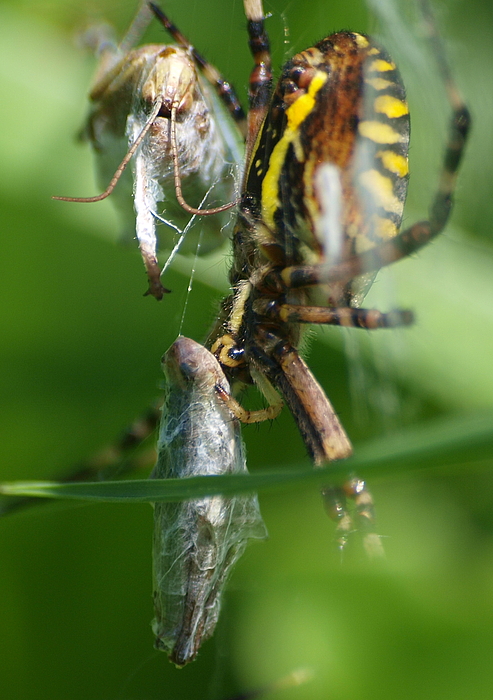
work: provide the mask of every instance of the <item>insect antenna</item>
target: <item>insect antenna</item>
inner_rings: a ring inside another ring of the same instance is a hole
[[[170,143],[174,172],[174,182],[176,199],[181,207],[188,213],[195,215],[212,215],[217,214],[232,208],[238,204],[240,200],[235,200],[226,204],[215,208],[205,209],[194,208],[187,203],[183,196],[182,189],[178,158],[178,151],[176,135],[176,121],[177,105],[175,104],[171,108],[170,131]]]
[[[75,202],[80,203],[89,203],[101,201],[107,198],[113,191],[128,164],[142,142],[154,122],[160,111],[163,103],[163,97],[159,96],[147,121],[142,130],[128,151],[115,172],[108,186],[104,192],[96,196],[84,198],[75,197],[53,196],[52,199],[59,201]]]

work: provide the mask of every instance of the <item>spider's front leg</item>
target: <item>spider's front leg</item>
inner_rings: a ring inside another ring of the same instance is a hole
[[[290,408],[308,451],[315,464],[319,466],[329,461],[347,458],[352,452],[351,444],[327,396],[299,354],[294,343],[297,330],[295,324],[273,322],[255,311],[256,303],[265,303],[262,291],[246,284],[244,297],[237,291],[225,326],[220,326],[219,333],[213,335],[209,342],[211,350],[220,363],[232,383],[247,382],[256,384],[269,403],[269,407],[260,411],[247,412],[231,398],[223,397],[233,414],[242,422],[251,423],[270,419],[276,416],[282,406],[279,393]]]
[[[251,360],[263,373],[268,380],[282,396],[290,408],[307,448],[316,466],[321,466],[329,461],[344,459],[352,455],[352,445],[332,405],[321,387],[294,347],[285,342],[280,341],[268,353],[262,350],[262,342],[249,350]],[[340,485],[327,485],[322,488],[322,496],[327,514],[336,524],[336,543],[342,553],[351,534],[356,531],[362,534],[364,547],[370,557],[382,557],[384,553],[380,538],[376,531],[374,505],[372,496],[363,480],[354,475]],[[352,502],[353,508],[348,507],[348,501]]]

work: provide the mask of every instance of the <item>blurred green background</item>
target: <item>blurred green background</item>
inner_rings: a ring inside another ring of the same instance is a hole
[[[179,672],[152,648],[151,549],[152,512],[150,506],[55,504],[22,511],[0,520],[0,697],[10,700],[133,700],[216,699],[261,686],[301,666],[313,670],[313,680],[305,686],[277,692],[276,698],[338,699],[490,698],[493,679],[493,482],[488,461],[473,468],[400,473],[370,482],[388,559],[378,566],[367,561],[356,539],[342,559],[333,546],[333,528],[313,487],[261,496],[261,506],[271,539],[250,546],[230,581],[218,630],[191,666]],[[179,332],[203,340],[225,283],[224,264],[216,258],[200,263],[182,325],[188,278],[183,260],[164,282],[174,291],[160,304],[142,294],[147,284],[137,250],[117,245],[117,224],[110,202],[84,206],[51,201],[51,194],[94,194],[91,152],[73,138],[83,122],[94,59],[77,47],[75,37],[88,22],[105,19],[123,33],[136,9],[135,1],[3,0],[0,4],[0,101],[1,311],[1,480],[53,478],[107,443],[155,397],[161,380],[160,357]],[[471,107],[475,125],[461,174],[453,219],[445,234],[428,248],[379,276],[367,301],[385,310],[397,305],[416,310],[415,327],[373,335],[327,328],[313,333],[308,362],[333,401],[356,447],[365,439],[381,439],[406,426],[449,416],[469,416],[493,406],[493,175],[492,6],[482,0],[455,0],[436,9],[458,81]],[[386,21],[380,26],[362,2],[266,1],[276,69],[291,55],[336,29],[377,30],[397,59],[407,85],[412,113],[411,186],[405,222],[426,216],[441,156],[447,112],[442,88],[408,4],[378,0]],[[233,80],[243,99],[251,62],[246,46],[242,6],[239,0],[167,0],[165,10],[208,58]],[[287,410],[277,422],[244,429],[250,470],[308,463],[303,446]],[[145,37],[154,41],[168,41],[156,26]]]

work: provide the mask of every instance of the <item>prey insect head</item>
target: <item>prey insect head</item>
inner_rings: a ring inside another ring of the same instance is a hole
[[[132,232],[128,221],[134,218],[136,234],[149,281],[148,293],[160,300],[166,291],[160,282],[161,270],[157,257],[157,221],[168,223],[171,230],[180,234],[187,230],[187,241],[179,248],[182,253],[195,252],[200,244],[200,253],[204,254],[221,244],[227,236],[230,217],[213,218],[236,206],[236,174],[242,160],[241,136],[231,118],[239,123],[244,119],[241,108],[231,88],[215,69],[202,58],[180,32],[154,7],[153,12],[180,45],[176,46],[153,44],[130,50],[115,50],[112,58],[107,47],[90,94],[92,106],[84,133],[93,145],[103,192],[93,197],[54,197],[60,200],[85,203],[101,201],[111,194],[122,214],[127,236]],[[187,227],[191,216],[206,216],[206,221],[189,233]],[[166,248],[173,249],[175,243],[170,239]],[[164,211],[159,211],[158,202],[164,202]]]
[[[159,97],[163,102],[158,116],[170,118],[172,107],[176,108],[178,114],[190,110],[192,106],[197,82],[197,73],[194,65],[187,51],[178,47],[166,46],[158,55],[148,77],[142,87],[142,99],[149,103],[154,104]]]

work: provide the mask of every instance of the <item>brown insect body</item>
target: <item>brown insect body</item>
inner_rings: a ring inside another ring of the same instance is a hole
[[[165,291],[160,282],[161,271],[157,259],[156,216],[159,202],[164,201],[164,221],[177,231],[186,227],[192,213],[183,206],[184,199],[199,207],[208,198],[224,203],[234,199],[236,171],[242,159],[241,136],[215,91],[219,89],[211,80],[219,80],[215,73],[208,78],[197,70],[199,65],[207,72],[209,65],[203,66],[193,47],[151,44],[130,51],[121,56],[118,50],[108,50],[103,56],[90,97],[93,104],[84,133],[91,142],[97,157],[98,176],[102,186],[110,185],[103,194],[84,201],[97,201],[112,192],[126,229],[123,233],[130,239],[136,232],[149,280],[149,292],[159,300]],[[180,252],[196,251],[200,241],[200,253],[206,253],[222,243],[226,235],[225,228],[231,219],[230,213],[218,218],[214,216],[203,217],[195,235],[187,235],[187,241],[180,241]],[[131,148],[136,148],[132,161],[132,174],[124,168],[125,159]],[[228,108],[235,119],[240,118],[228,103]],[[177,188],[177,172],[179,181],[180,197]],[[169,237],[168,248],[172,247]]]
[[[216,495],[177,503],[159,502],[154,507],[153,568],[156,648],[167,652],[172,662],[181,667],[194,659],[202,643],[213,634],[219,615],[223,590],[234,565],[243,553],[249,539],[265,538],[267,534],[260,514],[256,494],[233,496]],[[163,359],[167,380],[167,390],[158,443],[158,459],[152,474],[152,478],[186,478],[201,475],[246,474],[247,470],[240,426],[216,392],[217,388],[229,396],[229,384],[218,363],[209,351],[193,340],[180,336],[166,353]]]

